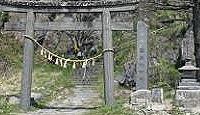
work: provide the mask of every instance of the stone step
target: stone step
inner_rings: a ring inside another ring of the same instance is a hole
[[[90,79],[94,79],[98,80],[100,78],[94,77],[86,77],[84,78]],[[83,79],[83,77],[75,77],[72,79]]]
[[[177,89],[182,90],[200,90],[200,86],[178,86]]]
[[[94,85],[95,86],[101,83],[104,84],[101,82],[92,82],[88,81],[90,82],[86,81],[74,81],[70,82],[65,82],[67,83],[71,83],[77,85]]]
[[[97,86],[89,85],[75,85],[75,88],[97,88]]]
[[[74,82],[79,81],[77,82],[82,81],[96,82],[103,82],[101,81],[95,80],[91,79],[93,80],[89,79],[73,79]]]
[[[180,81],[179,86],[200,86],[200,83],[198,82],[181,82]]]
[[[197,82],[197,79],[181,79],[181,82]]]
[[[76,83],[73,84],[76,85],[85,85],[93,87],[97,87],[98,85],[98,83],[89,83],[85,82],[87,83],[76,82]]]
[[[96,82],[103,82],[101,81],[94,80],[90,80],[84,79],[86,80],[79,79],[78,80],[74,80],[71,82],[78,82],[83,81]]]
[[[86,79],[88,78],[84,79],[84,80],[96,81],[98,81],[98,79]],[[75,80],[83,80],[83,79],[72,79]]]
[[[93,83],[91,84],[99,83],[103,83],[101,82],[89,81],[74,81],[71,83]]]
[[[73,79],[73,81],[80,81],[85,80],[98,82],[100,81],[96,79]]]

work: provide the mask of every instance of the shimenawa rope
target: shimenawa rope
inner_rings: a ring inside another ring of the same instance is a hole
[[[73,67],[74,70],[76,67],[76,63],[82,63],[82,68],[86,68],[87,65],[90,60],[92,63],[92,65],[95,65],[95,60],[103,55],[102,54],[102,53],[94,57],[93,57],[86,59],[81,60],[69,59],[69,58],[67,59],[63,57],[61,57],[53,53],[47,49],[42,46],[42,45],[38,43],[36,39],[32,38],[31,36],[25,35],[24,36],[24,37],[31,40],[38,45],[41,49],[40,54],[46,58],[51,61],[52,61],[54,56],[55,60],[55,64],[58,65],[59,65],[65,68],[67,67],[67,63],[70,62],[74,63],[73,64],[72,68]]]

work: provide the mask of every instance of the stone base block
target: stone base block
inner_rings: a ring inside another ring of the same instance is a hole
[[[132,109],[137,110],[143,108],[150,108],[151,106],[151,91],[149,90],[138,90],[136,91],[131,93],[131,101]]]
[[[200,83],[198,82],[181,82],[180,81],[179,86],[200,86]]]
[[[151,101],[154,103],[163,103],[164,99],[163,90],[162,88],[156,88],[152,89],[152,95],[151,93],[152,99]]]
[[[177,89],[180,90],[200,90],[200,86],[178,86]]]
[[[181,82],[197,82],[197,79],[181,79]]]
[[[189,109],[200,107],[200,90],[177,90],[176,93],[176,101],[179,106],[185,108],[187,110],[191,110]]]

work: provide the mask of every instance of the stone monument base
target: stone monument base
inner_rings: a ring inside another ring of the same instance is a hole
[[[200,90],[178,90],[180,89],[176,90],[176,102],[178,106],[182,109],[187,110],[185,111],[190,111],[194,112],[194,108],[200,108]]]
[[[131,103],[130,101],[131,105],[131,108],[134,110],[139,110],[143,108],[150,108],[151,106],[151,91],[149,90],[138,90],[136,91],[131,93]]]
[[[132,109],[136,110],[139,109],[144,108],[149,109],[153,109],[151,108],[153,103],[155,103],[162,104],[163,102],[163,89],[161,88],[155,88],[151,90],[138,90],[134,92],[131,93],[131,101]]]
[[[155,88],[151,90],[138,90],[134,92],[131,93],[131,101],[129,107],[136,112],[137,115],[170,115],[166,112],[171,109],[171,108],[164,103],[163,94],[163,89],[161,88]]]

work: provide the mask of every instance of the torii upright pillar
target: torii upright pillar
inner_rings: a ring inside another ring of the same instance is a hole
[[[113,105],[114,101],[114,95],[113,97],[114,91],[114,75],[113,58],[113,53],[112,38],[112,34],[111,21],[111,17],[110,12],[106,7],[103,11],[102,17],[103,23],[103,40],[104,56],[104,89],[105,101],[106,105],[110,105],[109,106]]]
[[[25,39],[24,47],[24,51],[23,68],[21,88],[21,105],[22,109],[27,110],[30,108],[31,104],[31,92],[32,78],[33,64],[33,60],[34,46],[32,41],[28,39]],[[32,37],[34,36],[34,26],[35,16],[33,12],[27,12],[27,16],[26,29],[26,35],[28,35]]]

